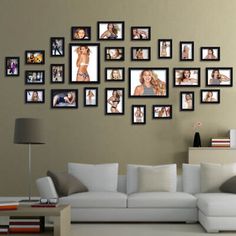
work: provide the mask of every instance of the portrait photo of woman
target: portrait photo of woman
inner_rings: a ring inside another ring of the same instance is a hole
[[[124,88],[106,88],[105,91],[105,105],[106,103],[105,109],[105,113],[108,115],[123,115],[124,113]]]
[[[25,103],[44,103],[44,90],[38,89],[32,90],[26,89],[25,92]]]
[[[100,76],[99,78],[100,71],[99,54],[100,56],[99,45],[100,44],[70,44],[70,82],[73,83],[99,83],[100,81]]]
[[[172,39],[159,39],[158,42],[158,58],[161,59],[168,59],[172,58]]]
[[[98,40],[124,40],[124,22],[115,21],[112,21],[108,22],[98,22],[97,24],[98,32]]]
[[[91,88],[85,87],[84,90],[84,106],[98,106],[98,88]]]
[[[192,41],[181,41],[180,44],[180,61],[193,61],[194,59],[194,42]]]
[[[124,47],[105,47],[105,61],[124,61],[124,49],[125,51]]]
[[[171,119],[172,117],[172,105],[153,105],[153,119]]]
[[[206,68],[206,86],[227,87],[232,87],[233,85],[232,71],[232,67],[223,67],[219,68],[213,67],[215,68]]]
[[[168,68],[129,68],[129,96],[132,97],[168,97]]]
[[[137,47],[131,47],[131,60],[134,61],[149,61],[151,59],[150,56],[151,55],[150,52],[151,48],[149,47],[141,47],[143,48]]]
[[[189,92],[190,91],[186,92],[180,92],[180,110],[183,111],[193,111],[194,109],[194,92]]]
[[[176,87],[199,87],[200,85],[200,68],[175,68],[173,69],[174,85]]]
[[[201,61],[220,61],[220,47],[201,47],[200,52],[201,56],[199,57],[201,57]]]
[[[151,27],[141,26],[134,26],[132,27],[131,28],[131,40],[150,40],[151,38]]]
[[[105,79],[106,81],[115,82],[120,81],[124,81],[124,68],[119,67],[115,68],[117,67],[106,67],[105,70]]]
[[[132,124],[146,124],[146,106],[144,105],[132,105]]]
[[[220,103],[220,90],[203,90],[205,89],[201,90],[201,103],[218,103],[216,104]]]
[[[71,28],[71,40],[90,40],[91,38],[91,27],[79,26],[74,26],[72,27]]]

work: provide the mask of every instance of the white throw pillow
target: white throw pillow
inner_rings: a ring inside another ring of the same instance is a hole
[[[183,191],[187,193],[193,194],[200,193],[200,164],[184,164],[182,165],[183,171]]]
[[[138,170],[138,191],[141,192],[176,192],[176,169],[174,170],[172,166],[168,166],[148,167],[139,167]]]
[[[138,168],[141,167],[154,167],[154,166],[146,165],[138,165],[128,164],[127,167],[127,194],[129,194],[133,193],[138,192]],[[169,164],[167,165],[158,165],[161,166],[172,166],[174,172],[176,173],[176,164]],[[175,181],[175,185],[176,183],[178,181]],[[155,167],[159,167],[157,166],[155,166]]]
[[[205,163],[201,163],[200,179],[201,187],[201,192],[220,192],[219,188],[222,184],[224,182],[228,179],[236,175],[236,163],[229,164],[225,164],[221,165],[222,164]]]
[[[94,192],[116,192],[117,190],[118,178],[118,163],[104,164],[92,165],[94,164],[68,163],[68,172],[77,178],[87,187],[89,191]]]

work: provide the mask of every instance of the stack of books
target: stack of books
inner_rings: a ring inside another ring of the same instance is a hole
[[[9,201],[3,201],[5,202],[0,202],[0,210],[16,210],[18,208],[19,204],[19,202]]]
[[[43,217],[10,217],[9,222],[9,232],[12,233],[39,233],[44,231],[44,220],[41,218]]]
[[[212,138],[211,141],[211,146],[214,147],[230,147],[230,138]]]
[[[0,225],[0,234],[2,234],[7,235],[9,231],[9,225]]]

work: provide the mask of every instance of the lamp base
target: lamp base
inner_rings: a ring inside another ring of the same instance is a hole
[[[28,199],[24,199],[19,201],[21,203],[29,203],[33,202],[31,203],[39,202],[39,198],[38,200],[36,199],[31,200],[33,199],[30,200]]]

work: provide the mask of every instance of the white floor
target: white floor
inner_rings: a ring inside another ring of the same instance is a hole
[[[142,223],[136,223],[138,224],[130,223],[124,224],[119,223],[113,224],[114,223],[108,224],[100,224],[87,223],[83,224],[71,224],[72,232],[72,236],[173,236],[200,236],[207,235],[214,236],[212,235],[225,236],[235,236],[236,232],[221,232],[218,234],[207,234],[205,230],[198,224],[170,224],[154,223],[150,224]]]

